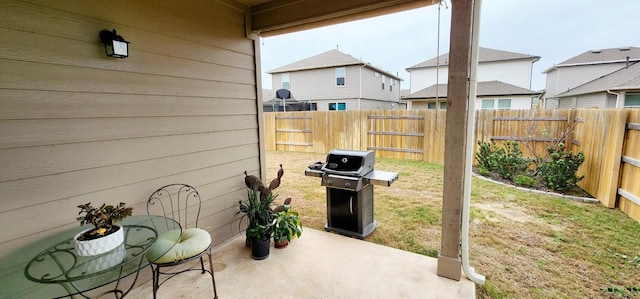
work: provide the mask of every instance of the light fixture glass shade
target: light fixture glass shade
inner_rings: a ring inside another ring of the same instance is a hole
[[[121,58],[129,56],[128,55],[128,43],[126,42],[119,41],[113,40],[113,47],[112,45],[113,51],[113,55],[116,55]]]
[[[120,58],[124,58],[128,57],[128,42],[121,36],[117,35],[114,28],[113,31],[104,30],[100,32],[100,41],[104,44],[106,55],[109,57]]]

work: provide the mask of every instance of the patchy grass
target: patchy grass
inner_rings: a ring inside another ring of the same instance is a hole
[[[522,191],[475,178],[472,182],[472,198],[470,236],[471,263],[477,272],[487,277],[486,285],[476,287],[477,298],[640,298],[640,225],[616,209],[607,209],[601,205],[576,202],[556,197]],[[443,166],[417,161],[377,158],[376,169],[399,172],[399,179],[389,187],[375,187],[375,218],[378,223],[377,230],[364,240],[437,258],[440,249]],[[284,152],[267,152],[267,179],[274,177],[279,164],[283,164],[286,173],[278,190],[279,198],[293,197],[292,207],[300,213],[304,226],[322,230],[326,221],[326,193],[318,178],[303,176],[307,165],[325,159],[326,155]]]

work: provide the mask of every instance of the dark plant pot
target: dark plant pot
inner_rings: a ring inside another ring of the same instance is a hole
[[[269,256],[270,244],[270,238],[268,238],[264,240],[252,240],[251,243],[252,254],[252,258],[256,260],[261,260],[265,259]]]
[[[276,240],[274,239],[275,248],[282,248],[286,247],[289,243],[290,242],[286,239],[282,240]]]

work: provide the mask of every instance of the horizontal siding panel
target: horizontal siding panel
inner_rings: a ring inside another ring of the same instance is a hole
[[[10,28],[28,32],[42,32],[52,36],[58,36],[72,34],[70,38],[79,40],[96,39],[100,30],[115,27],[130,42],[132,47],[147,50],[155,45],[153,40],[136,45],[138,35],[152,35],[161,34],[177,39],[230,50],[252,56],[254,44],[239,39],[244,37],[244,13],[216,1],[181,1],[178,6],[173,2],[160,2],[151,0],[137,1],[93,2],[89,5],[83,1],[76,1],[36,0],[31,4],[24,3],[8,6],[0,21],[1,27]],[[198,9],[191,6],[197,5]]]
[[[255,99],[237,99],[206,97],[184,97],[153,95],[144,96],[132,95],[118,95],[95,93],[81,93],[50,91],[4,90],[0,99],[0,120],[25,119],[117,117],[147,117],[173,115],[171,116],[236,115],[257,114],[257,109]]]
[[[0,164],[4,167],[0,175],[0,182],[57,174],[93,168],[133,162],[204,151],[256,143],[256,134],[255,129],[238,130],[215,132],[199,134],[191,134],[144,138],[109,141],[66,144],[54,146],[43,146],[0,150]],[[23,158],[19,160],[14,159],[18,156]]]
[[[31,62],[38,62],[57,65],[75,66],[85,68],[108,69],[129,72],[219,81],[249,84],[253,84],[255,80],[253,74],[254,70],[252,57],[247,55],[235,55],[234,60],[228,60],[220,64],[187,58],[170,53],[170,55],[149,53],[142,55],[131,47],[130,56],[124,60],[116,60],[105,56],[103,46],[94,42],[79,41],[35,34],[25,35],[18,31],[4,29],[0,28],[0,44],[7,45],[0,48],[0,57],[7,59]],[[176,45],[177,41],[169,39],[163,40],[161,35],[156,42],[163,45],[172,44],[183,52],[182,45]],[[246,68],[239,68],[238,65],[249,66]],[[201,49],[205,52],[213,48]]]
[[[253,115],[241,115],[239,116],[209,116],[175,117],[123,118],[116,118],[102,119],[98,118],[80,119],[23,120],[10,120],[0,121],[0,136],[4,136],[0,140],[0,149],[14,148],[82,142],[87,142],[171,135],[200,133],[257,128],[257,121]]]
[[[258,144],[250,144],[235,147],[231,147],[207,151],[124,164],[96,168],[42,177],[38,177],[0,183],[0,190],[4,190],[2,195],[9,200],[0,201],[0,213],[21,208],[93,193],[97,191],[129,185],[143,181],[191,172],[208,167],[251,158],[258,155]],[[101,202],[112,198],[97,198],[91,201]]]
[[[254,85],[202,80],[198,80],[164,76],[121,72],[108,70],[81,69],[77,67],[54,65],[39,63],[0,60],[0,67],[3,71],[0,75],[0,89],[20,89],[85,92],[98,92],[114,94],[161,95],[206,97],[212,96],[234,98],[255,98],[256,94]]]
[[[175,174],[125,186],[116,187],[45,203],[35,206],[22,208],[8,212],[0,213],[5,228],[0,233],[0,252],[9,252],[15,249],[17,243],[13,242],[19,238],[21,242],[29,243],[56,232],[80,225],[74,220],[78,210],[77,205],[89,202],[97,203],[102,202],[116,203],[121,201],[125,202],[133,207],[134,215],[146,215],[146,201],[152,192],[163,185],[179,182],[187,183],[197,187],[204,200],[201,218],[207,217],[216,213],[212,208],[217,208],[227,209],[234,206],[233,200],[238,194],[238,190],[243,187],[243,174],[238,170],[250,168],[258,163],[257,158],[243,154],[244,158],[215,166]],[[24,223],[31,223],[29,230],[35,233],[24,236]],[[202,228],[210,230],[211,223],[203,222]],[[61,217],[61,215],[68,215],[68,217]]]
[[[4,200],[0,200],[0,218],[5,229],[0,230],[0,256],[30,242],[78,225],[75,219],[78,204],[124,201],[134,206],[136,214],[145,214],[144,203],[150,192],[167,183],[184,182],[197,186],[205,197],[202,226],[223,236],[230,236],[236,201],[242,193],[243,170],[256,174],[260,170],[254,48],[254,41],[245,36],[245,7],[223,1],[187,0],[178,2],[149,0],[100,2],[90,1],[25,0],[4,2],[0,15],[0,152],[0,163],[8,168],[0,177]],[[130,57],[126,59],[110,59],[105,57],[103,45],[98,41],[99,30],[115,28],[130,42]]]

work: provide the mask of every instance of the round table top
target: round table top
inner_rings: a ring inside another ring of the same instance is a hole
[[[149,264],[145,256],[146,252],[153,246],[159,233],[167,230],[180,229],[180,225],[173,220],[162,216],[139,215],[129,217],[118,223],[124,228],[125,240],[121,245],[106,253],[94,256],[78,256],[75,251],[73,237],[88,226],[74,228],[40,240],[25,247],[0,259],[0,277],[4,277],[0,283],[0,298],[52,298],[63,297],[81,293],[100,287],[135,273]]]

